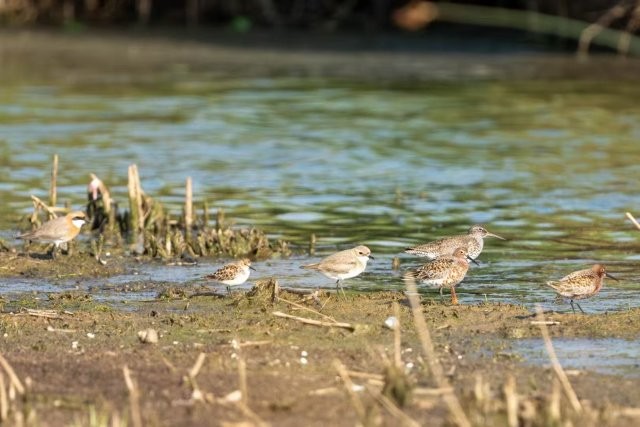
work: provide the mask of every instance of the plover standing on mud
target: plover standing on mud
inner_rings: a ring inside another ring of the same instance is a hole
[[[248,259],[243,259],[236,262],[230,263],[225,265],[210,275],[205,276],[205,278],[214,280],[220,283],[227,285],[227,292],[231,292],[229,287],[242,284],[246,282],[250,275],[250,270],[256,270],[251,265],[251,261]]]
[[[463,280],[469,268],[469,260],[473,260],[468,255],[466,247],[458,247],[453,251],[453,255],[443,255],[423,265],[415,270],[406,272],[403,277],[404,280],[414,280],[426,285],[439,287],[441,297],[443,288],[447,288],[451,289],[451,302],[454,306],[458,304],[458,299],[455,290],[455,286]]]
[[[354,248],[335,253],[325,258],[317,263],[301,266],[301,268],[314,270],[323,274],[328,278],[336,280],[336,287],[341,290],[344,296],[344,291],[341,285],[341,281],[360,275],[365,269],[369,259],[374,259],[369,248],[361,245]]]
[[[589,298],[599,293],[603,285],[603,281],[605,276],[618,281],[618,279],[607,273],[605,265],[600,264],[594,264],[591,268],[573,272],[558,281],[550,281],[546,284],[555,290],[555,292],[563,297],[570,299],[570,303],[574,314],[575,313],[574,300],[577,300]],[[582,313],[585,313],[577,301],[576,304]]]
[[[458,235],[444,238],[431,242],[406,249],[405,252],[411,254],[421,257],[426,257],[430,259],[434,259],[443,255],[452,255],[456,248],[461,247],[466,247],[468,256],[475,260],[479,256],[483,249],[484,241],[484,237],[495,237],[502,240],[507,240],[502,237],[489,232],[482,225],[473,225],[468,231],[467,235]]]
[[[36,229],[22,234],[16,237],[20,239],[40,243],[52,243],[56,246],[52,247],[51,257],[55,259],[56,251],[62,243],[68,242],[75,238],[79,233],[82,227],[87,221],[85,213],[81,211],[75,211],[67,214],[63,217],[59,217],[46,222]]]

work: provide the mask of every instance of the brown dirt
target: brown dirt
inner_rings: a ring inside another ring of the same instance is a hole
[[[87,425],[92,410],[105,419],[115,416],[130,420],[130,402],[122,371],[124,364],[129,367],[140,391],[140,404],[144,425],[161,426],[219,425],[260,419],[273,425],[354,425],[359,420],[332,363],[338,359],[351,370],[382,375],[393,352],[393,332],[381,325],[392,312],[392,302],[399,301],[401,308],[403,362],[415,364],[407,376],[412,387],[434,387],[435,383],[426,369],[403,294],[382,292],[369,294],[348,294],[346,300],[324,294],[320,299],[327,302],[322,312],[340,321],[359,325],[354,332],[344,329],[310,326],[271,315],[277,310],[304,317],[319,318],[313,313],[297,310],[282,302],[272,304],[268,294],[260,293],[253,296],[237,293],[230,298],[195,297],[190,299],[164,300],[136,305],[130,312],[117,311],[83,298],[61,298],[39,303],[38,309],[56,309],[59,319],[36,318],[20,311],[19,301],[8,302],[0,319],[0,350],[22,380],[30,384],[24,401],[12,404],[12,416],[19,412],[31,417],[36,426]],[[530,325],[531,314],[521,306],[490,304],[457,307],[431,302],[424,304],[424,314],[433,335],[438,357],[475,425],[504,424],[501,388],[509,375],[515,376],[520,397],[535,406],[538,425],[547,425],[544,411],[554,375],[548,368],[525,365],[509,352],[515,338],[539,336],[538,327]],[[580,423],[590,419],[598,425],[624,425],[630,420],[616,415],[616,408],[634,406],[640,402],[640,379],[585,373],[570,378],[578,394],[588,407],[587,414],[577,418],[570,414],[563,399],[562,415]],[[640,309],[605,315],[583,315],[553,314],[548,316],[562,323],[551,328],[553,336],[617,336],[636,340],[640,333]],[[450,422],[441,396],[412,395],[403,411],[422,424],[444,425]],[[249,415],[234,404],[220,401],[238,387],[238,354],[247,362],[248,406],[256,415]],[[360,393],[371,422],[396,425],[398,421],[374,401],[370,393]],[[192,389],[185,377],[201,352],[207,355],[196,380],[207,402],[190,401]],[[141,344],[136,332],[150,327],[160,332],[159,344]],[[474,388],[479,374],[490,391],[490,400],[481,400]],[[382,384],[354,377],[354,383],[367,385],[375,396]],[[233,339],[246,344],[240,352],[229,345]],[[299,296],[286,293],[284,298],[302,303]],[[301,364],[301,352],[306,350],[308,363]]]

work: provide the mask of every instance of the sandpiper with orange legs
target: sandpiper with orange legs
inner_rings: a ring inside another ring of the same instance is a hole
[[[570,300],[571,307],[575,315],[574,300],[586,299],[598,294],[602,287],[605,276],[615,280],[619,280],[608,273],[605,266],[601,264],[595,264],[589,269],[580,270],[569,274],[558,281],[550,281],[546,284],[554,289],[556,293]],[[576,304],[582,313],[584,312],[577,300]]]
[[[462,246],[455,249],[452,255],[442,255],[431,261],[412,271],[405,273],[403,277],[404,280],[415,280],[426,285],[439,287],[441,297],[444,288],[451,288],[451,302],[454,306],[458,304],[458,299],[455,290],[455,286],[459,284],[464,278],[469,268],[469,260],[474,261],[468,255],[467,248]]]

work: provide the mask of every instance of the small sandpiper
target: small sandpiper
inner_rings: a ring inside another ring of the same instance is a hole
[[[571,307],[575,315],[574,300],[586,299],[598,294],[603,285],[603,281],[605,276],[617,281],[618,279],[607,273],[605,265],[600,264],[594,264],[591,268],[573,272],[558,281],[550,281],[546,284],[554,289],[556,293],[570,300]],[[585,313],[577,301],[576,304],[582,313]]]
[[[227,292],[230,293],[230,287],[233,286],[242,284],[246,282],[250,275],[250,270],[256,270],[251,265],[251,261],[248,259],[243,259],[236,262],[230,263],[225,265],[210,275],[205,276],[205,278],[214,280],[220,283],[227,285]]]
[[[361,245],[354,248],[335,253],[325,258],[317,263],[301,266],[301,268],[315,270],[323,274],[327,277],[336,280],[336,285],[337,289],[341,290],[344,297],[344,291],[341,284],[342,281],[360,275],[365,269],[369,259],[374,259],[369,248]]]
[[[463,280],[469,268],[469,260],[474,261],[468,255],[466,247],[462,246],[457,248],[453,251],[453,255],[443,255],[423,265],[415,270],[406,272],[403,277],[404,280],[415,280],[429,286],[438,286],[442,297],[443,288],[451,288],[451,302],[454,306],[458,304],[458,299],[455,290],[455,286]]]
[[[426,257],[430,259],[434,259],[443,255],[451,255],[459,247],[466,247],[468,256],[475,260],[479,256],[483,249],[484,241],[484,237],[495,237],[502,240],[507,240],[502,237],[489,232],[482,225],[473,225],[468,231],[467,235],[458,235],[444,238],[418,246],[407,248],[404,252],[422,257]]]
[[[51,251],[51,257],[55,258],[57,250],[62,243],[67,243],[76,237],[79,233],[82,227],[87,221],[85,213],[81,211],[75,211],[68,214],[63,217],[59,217],[46,222],[36,229],[22,234],[15,238],[29,241],[48,244],[55,244]]]

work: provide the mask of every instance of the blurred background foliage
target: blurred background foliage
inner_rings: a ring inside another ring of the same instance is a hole
[[[87,26],[103,27],[139,25],[144,26],[225,27],[241,32],[256,28],[319,29],[327,31],[339,30],[386,30],[400,27],[406,30],[420,30],[436,17],[435,5],[440,7],[444,4],[482,6],[539,13],[589,22],[595,22],[604,17],[609,21],[604,24],[634,32],[637,27],[640,13],[640,0],[468,0],[448,2],[429,2],[422,0],[0,0],[0,22],[5,26],[68,26],[72,28]]]

